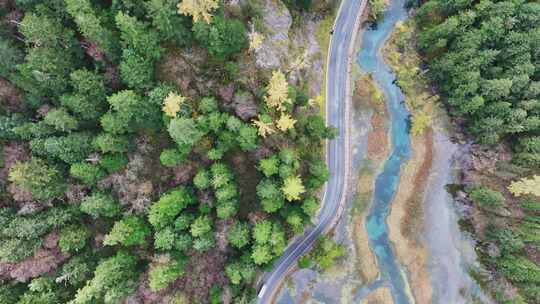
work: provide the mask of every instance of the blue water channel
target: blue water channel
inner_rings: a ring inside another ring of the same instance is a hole
[[[401,167],[410,157],[411,147],[409,135],[408,119],[409,113],[405,105],[402,91],[394,84],[395,76],[382,58],[381,49],[398,21],[407,19],[407,12],[404,6],[405,0],[391,0],[383,19],[375,26],[365,31],[362,38],[362,46],[358,56],[358,63],[363,71],[371,74],[384,92],[391,125],[390,130],[391,134],[392,150],[391,154],[385,163],[382,171],[376,178],[372,205],[367,217],[366,226],[370,245],[376,256],[380,273],[380,279],[384,285],[389,286],[395,303],[401,304],[410,302],[404,277],[395,256],[390,242],[388,238],[388,229],[386,220],[399,183]]]

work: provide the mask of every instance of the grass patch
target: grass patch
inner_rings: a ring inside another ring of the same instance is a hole
[[[359,171],[355,197],[353,203],[351,211],[352,216],[362,214],[366,210],[369,205],[372,196],[374,185],[374,171],[372,168],[372,162],[366,159],[361,165]]]
[[[404,23],[398,22],[390,38],[384,47],[383,52],[385,59],[397,76],[397,84],[401,89],[406,97],[406,102],[412,115],[412,123],[413,135],[420,135],[431,126],[432,118],[436,112],[435,104],[439,99],[439,95],[430,93],[432,92],[428,79],[420,68],[422,61],[416,49],[416,25],[413,19],[410,19]]]
[[[331,37],[330,32],[332,29],[334,24],[335,14],[330,14],[320,21],[315,32],[315,37],[321,48],[321,52],[323,59],[323,84],[321,88],[320,98],[317,98],[319,107],[321,111],[321,115],[325,116],[326,94],[326,84],[327,60],[330,44],[330,39]]]

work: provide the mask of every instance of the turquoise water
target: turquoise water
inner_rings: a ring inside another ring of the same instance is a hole
[[[395,76],[385,63],[380,52],[386,40],[392,31],[397,21],[407,19],[407,12],[404,6],[405,0],[391,0],[383,20],[372,29],[367,29],[363,35],[362,47],[358,57],[358,62],[361,68],[365,72],[371,73],[383,91],[385,96],[391,124],[392,153],[385,163],[382,172],[376,177],[373,202],[367,217],[366,228],[368,233],[370,245],[376,256],[381,277],[377,285],[389,285],[395,304],[409,303],[410,301],[407,295],[406,284],[388,238],[388,229],[386,221],[399,181],[401,166],[410,158],[411,150],[408,119],[409,113],[404,103],[404,96],[400,89],[393,83]]]

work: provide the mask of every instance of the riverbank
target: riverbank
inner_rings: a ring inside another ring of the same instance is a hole
[[[398,188],[391,206],[391,210],[387,219],[389,230],[389,238],[393,245],[397,257],[400,263],[406,270],[409,285],[414,297],[415,303],[422,304],[432,303],[433,291],[431,281],[431,275],[428,270],[429,254],[428,249],[424,241],[424,211],[425,201],[424,196],[433,161],[433,130],[431,124],[425,124],[410,134],[411,142],[411,157],[402,169]],[[430,121],[434,114],[432,98],[424,98],[429,95],[425,80],[415,76],[419,65],[419,60],[414,49],[414,40],[412,29],[403,23],[398,23],[382,51],[385,59],[396,75],[397,81],[405,96],[405,101],[412,117],[424,114]]]
[[[450,141],[451,126],[445,111],[438,106],[439,97],[433,91],[420,68],[421,60],[416,51],[415,25],[413,19],[398,24],[383,51],[385,59],[396,73],[397,83],[404,93],[406,103],[411,113],[411,129],[412,153],[410,159],[402,171],[399,187],[388,218],[389,234],[399,261],[405,267],[409,283],[416,303],[467,303],[473,300],[487,301],[471,278],[464,266],[473,267],[477,264],[473,241],[460,231],[457,223],[459,218],[452,204],[452,199],[446,190],[446,185],[452,183],[456,178],[456,159],[460,158],[460,153],[467,153]]]
[[[388,129],[388,115],[384,100],[384,96],[377,84],[373,79],[370,74],[361,74],[355,83],[355,93],[353,99],[353,105],[357,107],[357,111],[362,111],[370,114],[370,126],[367,136],[367,142],[365,159],[359,164],[356,192],[351,217],[353,224],[353,233],[352,237],[358,253],[357,266],[358,272],[366,284],[373,283],[379,276],[379,272],[376,258],[369,245],[369,237],[366,228],[366,216],[373,199],[374,183],[375,178],[380,172],[385,159],[388,157],[390,150],[390,141]]]

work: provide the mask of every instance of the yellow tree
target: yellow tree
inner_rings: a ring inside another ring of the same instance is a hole
[[[517,181],[512,182],[508,187],[508,189],[513,195],[518,196],[530,194],[540,197],[540,175],[535,175],[530,178],[523,178]]]
[[[277,70],[272,73],[273,74],[267,87],[267,95],[265,99],[267,105],[280,111],[285,111],[284,103],[293,103],[288,96],[288,84],[286,80],[285,75],[279,70]]]
[[[249,50],[251,51],[255,51],[259,49],[262,44],[264,40],[264,36],[258,32],[252,31],[253,32],[249,33]]]
[[[192,16],[194,23],[202,19],[207,23],[211,23],[212,17],[211,11],[217,9],[219,6],[219,0],[183,0],[177,5],[179,14]]]
[[[411,133],[416,136],[421,135],[422,135],[427,127],[431,125],[432,120],[431,116],[423,111],[420,111],[414,114],[413,115],[412,120]]]
[[[170,117],[176,117],[176,115],[180,109],[181,105],[185,102],[186,98],[173,92],[170,92],[166,98],[164,99],[164,103],[162,109],[165,114]]]
[[[255,125],[258,129],[258,134],[263,137],[265,137],[270,134],[275,133],[275,129],[273,127],[273,123],[271,122],[271,118],[266,115],[260,116],[262,115],[258,115],[258,119],[256,119],[252,120],[254,127]]]
[[[294,128],[294,124],[296,123],[296,120],[292,118],[289,114],[283,113],[282,113],[279,119],[276,123],[277,128],[284,132],[290,129]]]
[[[304,193],[305,189],[302,183],[300,176],[290,176],[284,180],[284,184],[282,188],[282,191],[288,201],[298,200],[300,199],[300,195]]]

